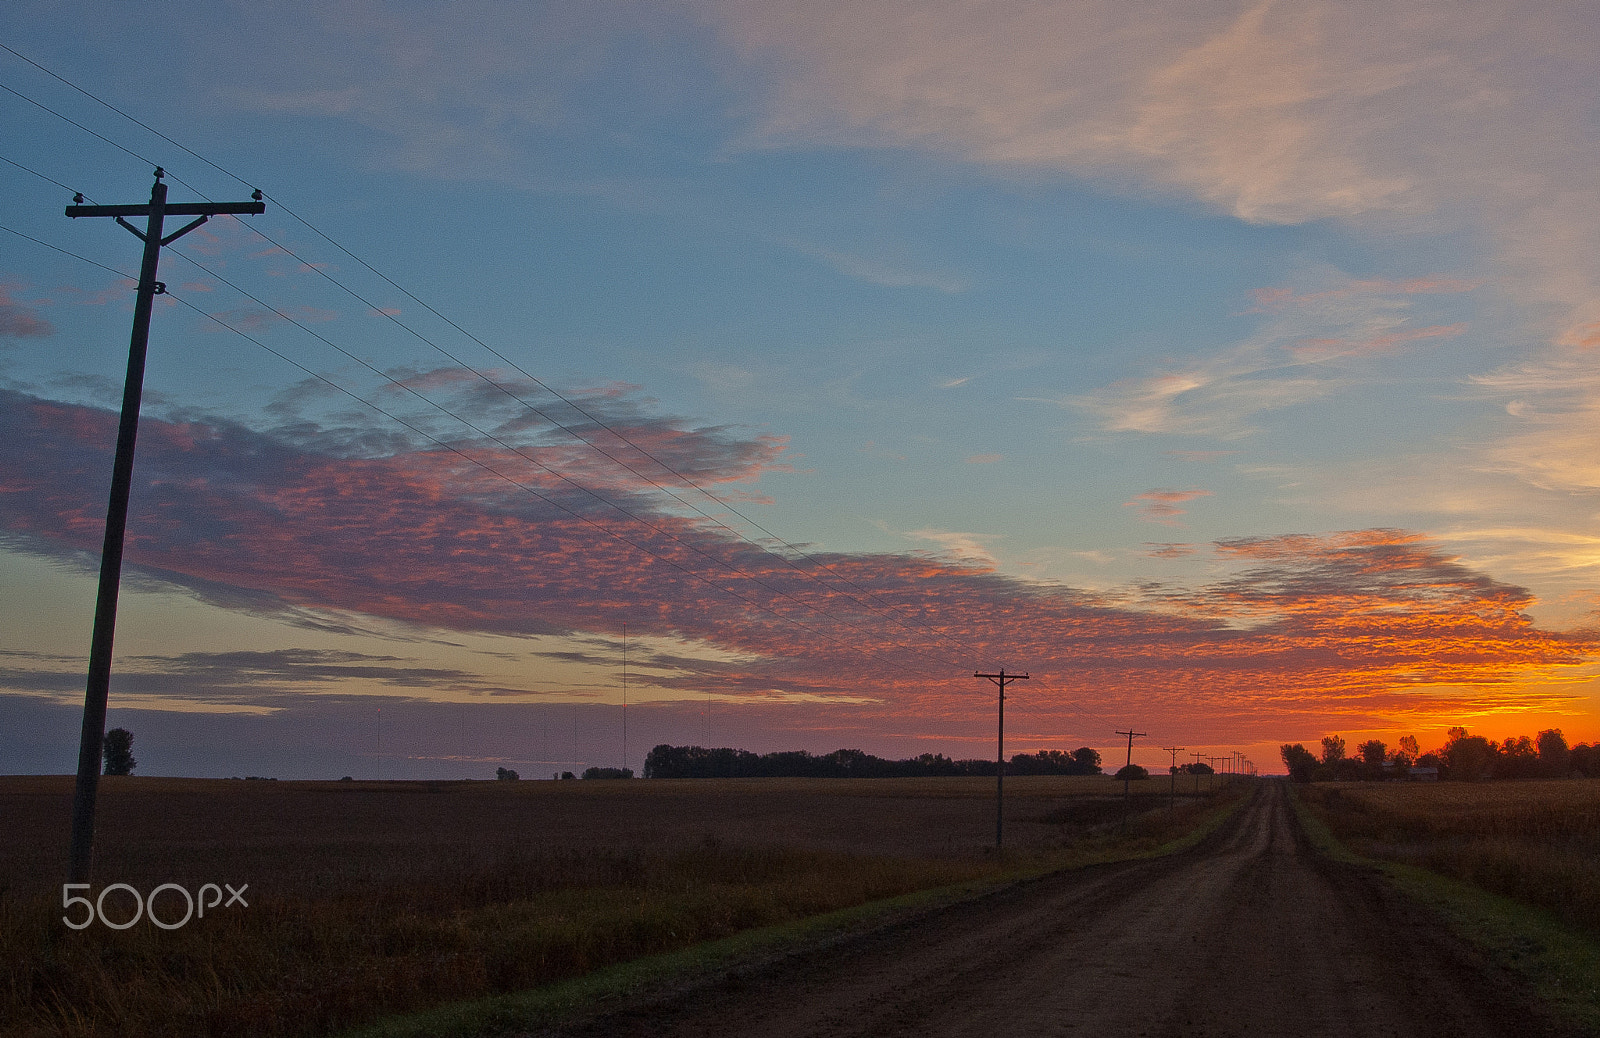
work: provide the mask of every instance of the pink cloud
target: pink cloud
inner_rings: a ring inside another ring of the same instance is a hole
[[[1138,508],[1142,519],[1172,526],[1179,525],[1175,517],[1187,513],[1178,506],[1200,497],[1211,496],[1211,492],[1207,490],[1198,489],[1185,491],[1165,490],[1152,490],[1136,495],[1134,499],[1124,502],[1124,506]]]
[[[0,338],[42,338],[53,334],[54,328],[51,323],[40,315],[36,305],[19,301],[11,293],[17,286],[0,280]]]
[[[500,449],[405,449],[373,454],[332,453],[222,422],[144,423],[128,544],[129,572],[175,584],[228,609],[334,611],[439,629],[513,634],[631,632],[715,649],[654,658],[656,687],[768,702],[773,693],[840,701],[815,722],[928,732],[980,730],[989,723],[988,703],[970,687],[973,667],[1028,665],[1035,677],[1026,706],[1036,727],[1072,725],[1087,701],[1100,713],[1226,718],[1236,731],[1272,735],[1284,725],[1345,723],[1450,710],[1549,707],[1561,697],[1533,679],[1594,658],[1600,643],[1588,636],[1544,631],[1525,615],[1529,593],[1466,568],[1418,534],[1385,530],[1222,541],[1218,558],[1241,571],[1198,586],[1142,585],[1139,603],[1013,578],[948,555],[817,552],[796,566],[705,522],[670,513],[643,491],[622,498],[637,521]],[[65,560],[91,558],[98,548],[115,414],[0,391],[0,435],[15,448],[0,454],[0,529],[11,546]],[[737,466],[748,455],[723,433],[700,439],[700,448]],[[1153,491],[1138,499],[1174,509],[1202,491]]]
[[[1332,357],[1389,352],[1408,342],[1430,339],[1457,337],[1468,329],[1466,321],[1450,325],[1434,326],[1392,332],[1363,339],[1308,339],[1287,348],[1298,358],[1304,360],[1322,359]]]
[[[1353,296],[1366,295],[1458,294],[1473,291],[1482,283],[1478,281],[1435,275],[1404,279],[1371,279],[1353,280],[1337,288],[1315,292],[1299,293],[1290,288],[1281,286],[1257,288],[1251,292],[1255,305],[1249,312],[1275,312],[1312,303],[1349,298]]]

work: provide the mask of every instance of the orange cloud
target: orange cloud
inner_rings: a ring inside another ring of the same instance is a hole
[[[985,730],[989,700],[973,693],[970,672],[991,665],[1027,666],[1035,676],[1024,707],[1036,730],[1082,731],[1085,716],[1133,716],[1225,726],[1236,739],[1316,726],[1353,730],[1380,727],[1389,720],[1460,717],[1464,711],[1553,710],[1567,702],[1560,676],[1600,653],[1600,637],[1542,630],[1527,617],[1528,592],[1467,568],[1420,534],[1394,530],[1224,540],[1214,548],[1231,573],[1195,587],[1153,582],[1116,596],[1019,580],[951,555],[816,552],[803,559],[781,558],[708,522],[670,512],[651,494],[618,479],[601,498],[588,496],[504,449],[401,450],[364,456],[318,450],[225,423],[174,423],[145,421],[126,558],[131,572],[177,586],[225,608],[374,617],[436,629],[520,634],[629,632],[692,647],[678,654],[655,650],[652,685],[664,694],[721,696],[761,705],[762,718],[823,700],[809,723],[934,734]],[[10,546],[68,561],[93,557],[103,522],[102,486],[116,421],[112,413],[0,391],[0,433],[13,448],[0,455],[0,528]],[[746,447],[679,429],[680,446],[740,464]],[[1175,508],[1201,491],[1151,491],[1151,505]]]
[[[1388,352],[1407,342],[1426,339],[1455,337],[1465,332],[1468,326],[1465,321],[1450,325],[1426,327],[1393,332],[1358,340],[1340,339],[1308,339],[1287,347],[1300,360],[1323,359],[1340,356]]]

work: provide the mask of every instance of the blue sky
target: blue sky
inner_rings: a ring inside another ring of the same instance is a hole
[[[47,5],[23,0],[0,15],[6,45],[203,155],[215,168],[9,54],[0,52],[5,226],[126,272],[138,243],[107,221],[66,221],[67,186],[98,202],[143,200],[159,162],[176,198],[270,196],[265,216],[212,223],[168,251],[161,268],[175,299],[156,316],[112,718],[135,729],[152,772],[312,774],[373,768],[378,706],[392,718],[392,775],[491,775],[495,764],[620,763],[621,625],[632,631],[630,762],[656,741],[976,755],[990,752],[991,699],[973,669],[1034,669],[1039,692],[1015,706],[1015,749],[1112,745],[1117,727],[1273,764],[1276,744],[1326,735],[1432,738],[1455,722],[1497,737],[1554,726],[1593,739],[1599,319],[1596,110],[1587,67],[1597,14],[1589,5],[864,3]],[[4,453],[0,708],[30,734],[0,770],[69,771],[110,445],[93,438],[118,396],[132,293],[108,272],[5,233],[0,370],[15,429]],[[632,471],[576,443],[551,418],[634,459]],[[577,721],[579,747],[556,754],[546,729]],[[558,505],[513,489],[506,475],[539,484]]]

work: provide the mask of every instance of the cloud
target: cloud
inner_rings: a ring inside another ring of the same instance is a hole
[[[1198,489],[1185,491],[1165,490],[1153,490],[1135,495],[1134,499],[1123,503],[1125,507],[1136,507],[1142,519],[1171,526],[1181,525],[1176,521],[1176,517],[1187,513],[1179,506],[1197,498],[1211,495],[1211,491]]]
[[[1244,437],[1258,431],[1253,421],[1257,415],[1298,405],[1381,379],[1371,366],[1409,343],[1456,337],[1467,331],[1467,322],[1416,327],[1410,323],[1414,296],[1467,290],[1451,279],[1433,275],[1395,281],[1352,279],[1337,275],[1322,276],[1331,286],[1302,292],[1282,287],[1256,293],[1256,312],[1268,315],[1253,336],[1210,354],[1166,365],[1163,369],[1053,401],[1092,416],[1105,431]]]
[[[1499,270],[1525,299],[1558,304],[1551,339],[1600,321],[1600,281],[1592,244],[1600,230],[1600,202],[1592,191],[1574,189],[1600,161],[1588,76],[1590,20],[1584,9],[1550,2],[1509,6],[1483,0],[1443,8],[1419,2],[1380,4],[1306,0],[1218,7],[1163,0],[1135,5],[1099,0],[1063,5],[1020,0],[906,6],[886,0],[799,0],[776,7],[744,0],[707,0],[700,7],[763,87],[759,120],[747,137],[752,148],[836,145],[922,149],[1023,178],[1054,172],[1198,200],[1248,222],[1293,224],[1328,219],[1428,232],[1471,225],[1491,241]]]
[[[795,249],[822,261],[845,276],[886,287],[928,288],[947,294],[956,294],[967,290],[970,286],[966,280],[955,275],[917,270],[901,265],[821,247],[794,244]]]
[[[42,317],[35,306],[18,301],[11,293],[20,285],[0,280],[0,338],[43,338],[54,334],[54,328],[49,321]]]
[[[992,464],[1003,460],[1004,454],[991,452],[971,455],[965,459],[966,463],[971,464]]]
[[[216,312],[209,314],[216,321],[200,323],[199,327],[204,331],[219,333],[224,330],[216,322],[238,331],[252,334],[261,332],[291,319],[300,324],[326,323],[337,319],[338,313],[334,311],[302,305],[280,311],[256,307],[245,307]]]
[[[537,494],[490,475],[457,453],[415,447],[383,453],[316,450],[317,434],[272,435],[221,422],[152,420],[144,422],[127,547],[127,571],[232,609],[372,618],[418,631],[616,636],[625,622],[631,637],[683,646],[653,652],[650,685],[663,698],[718,695],[757,705],[827,700],[831,724],[920,725],[924,731],[977,721],[967,674],[998,659],[1027,659],[1036,679],[1029,707],[1039,724],[1066,724],[1084,710],[1084,689],[1097,709],[1237,719],[1240,735],[1337,720],[1349,727],[1404,716],[1560,707],[1570,699],[1560,677],[1596,656],[1600,640],[1542,630],[1526,616],[1529,592],[1473,571],[1419,534],[1388,530],[1227,540],[1214,546],[1224,571],[1197,587],[1157,582],[1101,594],[999,574],[982,535],[928,528],[910,534],[943,547],[941,554],[811,553],[784,560],[640,492],[627,499],[635,520],[487,446],[462,448]],[[104,508],[99,492],[115,427],[114,413],[7,392],[0,399],[0,434],[15,448],[0,455],[0,522],[8,547],[87,567],[98,547]],[[144,661],[149,673],[193,683],[220,682],[216,702],[272,709],[296,686],[332,691],[364,681],[423,699],[441,689],[492,691],[488,679],[412,659],[308,652],[207,653]],[[1152,507],[1174,507],[1199,491],[1151,491]],[[712,457],[742,457],[724,437],[701,442]],[[19,660],[12,669],[49,672],[60,668]]]

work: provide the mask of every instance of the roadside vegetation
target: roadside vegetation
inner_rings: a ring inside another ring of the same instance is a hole
[[[0,1010],[8,1036],[318,1036],[400,1013],[547,985],[623,962],[916,892],[967,884],[987,885],[1053,868],[1148,854],[1215,815],[1220,784],[1207,775],[1202,794],[1169,799],[1168,781],[1139,782],[1127,803],[1107,776],[1033,776],[1007,783],[1007,854],[993,853],[993,782],[973,778],[583,782],[366,783],[242,782],[124,778],[103,780],[95,891],[117,881],[147,893],[162,884],[248,883],[248,907],[216,912],[169,931],[143,920],[126,930],[64,926],[60,890],[71,779],[0,779],[0,808],[14,828],[0,877]],[[131,894],[105,902],[131,916]]]
[[[1302,787],[1298,793],[1343,844],[1359,855],[1423,868],[1551,912],[1565,922],[1600,937],[1600,781],[1551,780],[1510,783],[1430,783],[1342,784]]]

